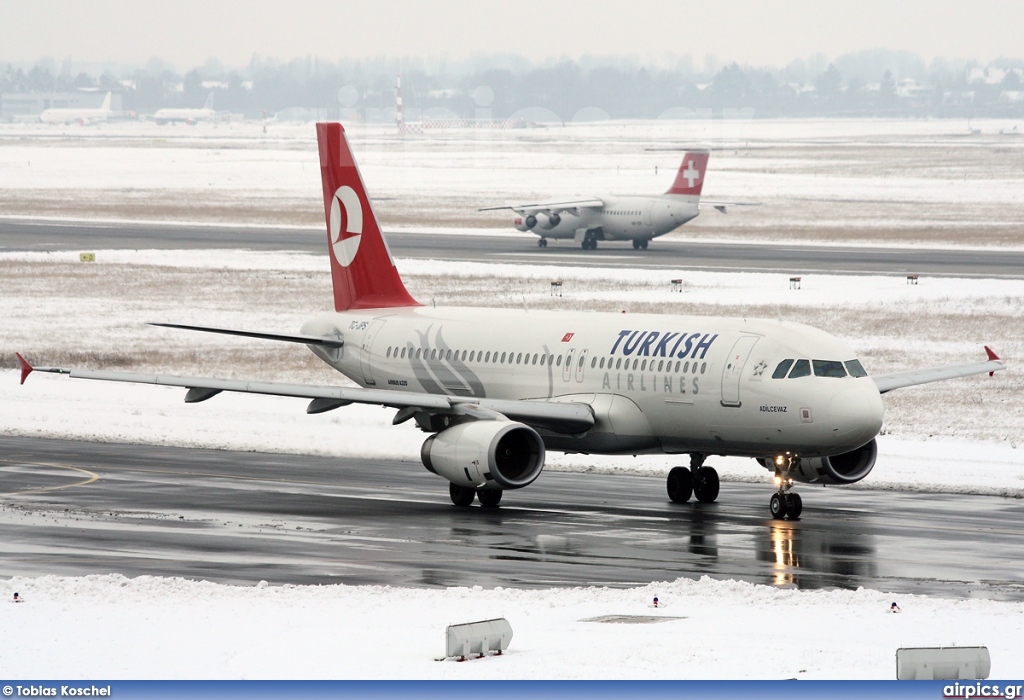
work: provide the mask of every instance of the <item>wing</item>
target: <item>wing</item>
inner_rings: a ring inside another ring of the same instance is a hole
[[[587,208],[602,208],[604,204],[603,200],[596,198],[590,199],[564,200],[546,202],[542,202],[523,204],[509,204],[501,206],[481,208],[477,211],[489,211],[509,209],[519,213],[533,213],[541,211],[550,212],[556,212],[570,209]]]
[[[892,390],[905,387],[979,374],[987,372],[991,374],[1006,369],[1005,361],[999,358],[987,345],[985,349],[988,355],[988,361],[929,369],[898,372],[879,375],[872,377],[880,393],[886,393]]]
[[[406,421],[420,412],[468,416],[478,419],[510,419],[563,434],[575,434],[587,431],[595,423],[592,407],[583,403],[540,400],[509,400],[446,396],[422,393],[359,388],[339,387],[198,377],[188,377],[50,367],[33,367],[18,353],[21,369],[21,384],[32,371],[62,374],[74,378],[171,386],[186,388],[185,402],[192,403],[204,401],[224,391],[311,399],[306,413],[320,413],[354,403],[378,405],[400,409],[394,420],[395,424]]]

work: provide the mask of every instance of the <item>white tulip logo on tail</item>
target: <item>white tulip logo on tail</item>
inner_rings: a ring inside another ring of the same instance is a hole
[[[350,265],[356,256],[360,243],[363,226],[363,213],[360,199],[357,193],[349,186],[342,186],[337,189],[332,200],[329,222],[332,252],[339,265],[346,267]]]

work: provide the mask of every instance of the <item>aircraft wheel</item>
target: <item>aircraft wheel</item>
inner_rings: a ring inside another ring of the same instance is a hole
[[[640,248],[640,241],[635,239],[632,241],[633,249],[635,249],[636,250]]]
[[[693,490],[693,484],[692,473],[689,468],[678,466],[671,469],[667,479],[667,491],[671,501],[677,503],[683,503],[688,502],[691,497]]]
[[[475,489],[460,486],[454,483],[450,483],[449,491],[451,500],[456,506],[465,507],[471,505],[476,494]]]
[[[547,240],[544,238],[540,238],[538,241],[538,247],[543,248],[547,247]]]
[[[644,249],[645,251],[648,247],[649,241],[647,240],[642,240],[640,243],[640,248]]]
[[[714,502],[718,497],[720,490],[720,480],[717,471],[711,467],[700,467],[697,471],[694,480],[694,492],[698,501],[706,503]]]
[[[787,504],[783,495],[777,492],[772,495],[770,502],[770,511],[774,519],[784,519],[787,513]]]
[[[476,492],[476,495],[482,506],[487,507],[495,507],[500,503],[503,494],[503,490],[497,489],[481,489]]]
[[[799,519],[802,512],[802,499],[798,493],[788,493],[785,498],[786,504],[786,513],[791,520]]]

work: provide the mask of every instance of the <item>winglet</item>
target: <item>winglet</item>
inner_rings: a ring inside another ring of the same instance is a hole
[[[1002,359],[988,346],[984,346],[988,356],[989,361],[999,361]],[[990,377],[994,376],[994,372],[990,372]]]
[[[32,372],[34,368],[30,365],[20,353],[15,353],[21,365],[21,375],[20,384],[24,384],[27,377]]]

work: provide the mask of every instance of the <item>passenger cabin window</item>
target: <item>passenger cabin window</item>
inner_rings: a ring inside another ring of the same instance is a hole
[[[858,360],[854,359],[844,363],[847,370],[850,376],[855,378],[866,377],[867,373],[866,371]]]
[[[814,375],[820,377],[824,377],[841,378],[847,375],[846,370],[842,362],[837,361],[819,360],[812,360]]]
[[[810,361],[805,359],[795,360],[793,368],[789,375],[789,378],[797,378],[809,376],[811,375]]]
[[[784,378],[795,360],[791,359],[786,359],[779,363],[772,376],[773,379],[779,379]]]

